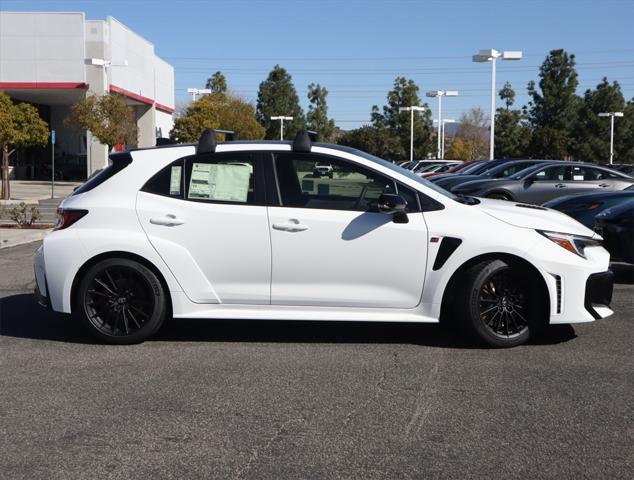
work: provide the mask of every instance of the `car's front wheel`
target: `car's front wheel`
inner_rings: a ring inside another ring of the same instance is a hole
[[[155,333],[161,326],[166,316],[167,304],[165,291],[160,281],[152,271],[140,263],[130,259],[120,258],[112,258],[98,262],[87,270],[80,281],[76,297],[77,301],[75,311],[83,324],[93,336],[102,341],[113,344],[132,344],[142,342]]]
[[[535,290],[525,272],[521,272],[520,268],[502,260],[486,260],[470,267],[465,273],[464,281],[459,291],[460,299],[458,312],[465,330],[487,345],[494,347],[511,347],[525,343],[536,330],[539,324],[539,313],[536,308],[540,303]]]

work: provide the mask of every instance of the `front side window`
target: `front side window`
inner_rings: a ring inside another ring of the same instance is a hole
[[[358,165],[337,159],[313,154],[289,153],[279,153],[274,155],[274,163],[282,205],[290,207],[340,210],[365,211],[377,211],[377,202],[380,195],[399,193],[396,184],[389,178]],[[403,193],[411,211],[417,211],[418,207],[415,194],[403,187]],[[314,174],[317,167],[327,165],[332,169],[330,175],[324,176]]]
[[[566,180],[566,170],[569,168],[565,166],[558,166],[546,168],[537,172],[533,177],[535,181],[562,181]]]

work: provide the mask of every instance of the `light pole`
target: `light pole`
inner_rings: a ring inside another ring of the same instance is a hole
[[[273,120],[278,120],[281,122],[280,125],[280,140],[283,141],[284,123],[284,121],[291,121],[295,118],[292,116],[271,116],[270,119]]]
[[[490,131],[490,159],[494,160],[494,141],[495,119],[496,93],[496,60],[501,57],[504,60],[521,60],[523,55],[521,51],[508,51],[500,52],[494,49],[487,49],[485,50],[480,50],[478,54],[472,56],[472,61],[477,63],[490,62],[492,66],[491,97],[491,118],[490,122],[491,126]]]
[[[95,66],[103,68],[104,72],[103,79],[103,92],[106,93],[108,92],[108,68],[113,67],[121,67],[128,66],[128,61],[124,60],[122,64],[113,64],[112,61],[99,58],[86,58],[83,62],[87,65]]]
[[[437,150],[437,159],[443,158],[441,156],[442,151],[441,142],[441,133],[440,131],[443,124],[442,121],[442,96],[458,96],[458,91],[447,91],[438,90],[434,91],[428,91],[426,94],[427,97],[438,97],[438,119]]]
[[[441,150],[441,155],[440,159],[444,160],[445,148],[445,125],[448,123],[455,123],[456,121],[452,119],[443,119],[442,122],[442,129]]]
[[[624,116],[623,112],[603,112],[598,114],[599,117],[610,117],[610,151],[609,164],[612,165],[613,161],[613,156],[614,134],[614,121],[615,117],[622,117]]]
[[[196,96],[199,95],[211,94],[211,89],[187,88],[187,92],[191,94],[192,94],[192,102],[196,102]]]
[[[425,110],[425,107],[419,106],[412,106],[408,107],[399,107],[399,112],[408,111],[411,113],[410,116],[410,161],[413,161],[413,157],[414,149],[413,145],[414,133],[414,112],[416,111],[421,112]]]

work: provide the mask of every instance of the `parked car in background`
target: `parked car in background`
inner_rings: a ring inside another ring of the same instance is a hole
[[[602,191],[618,191],[623,190],[634,184],[634,179],[626,175],[597,165],[572,162],[557,161],[546,165],[537,165],[521,171],[505,179],[487,179],[470,182],[454,188],[454,193],[462,195],[492,198],[536,204],[540,204],[561,196]]]
[[[542,164],[553,161],[537,160],[508,160],[484,171],[477,175],[471,174],[457,175],[452,178],[447,178],[437,184],[443,188],[450,191],[457,187],[468,183],[474,181],[493,179],[501,179],[506,178],[520,171],[538,164]]]
[[[143,341],[157,332],[166,317],[183,318],[338,321],[439,322],[441,317],[453,320],[487,346],[508,347],[524,343],[545,324],[588,322],[611,315],[612,273],[608,270],[610,258],[593,231],[559,212],[493,200],[458,197],[393,164],[353,148],[312,142],[307,132],[300,132],[294,142],[217,142],[214,130],[206,130],[198,145],[178,145],[111,154],[111,164],[61,202],[58,223],[35,254],[36,295],[40,303],[57,311],[74,314],[95,337],[107,343],[128,344]],[[319,164],[332,165],[336,179],[305,177]],[[399,255],[389,245],[416,245]]]
[[[325,163],[315,163],[313,170],[313,175],[315,178],[326,177],[333,178],[334,171],[332,165]]]
[[[429,175],[427,178],[440,175],[449,174],[456,174],[465,169],[470,168],[475,166],[475,164],[481,163],[484,161],[467,161],[469,162],[464,162],[457,165],[453,167],[445,172],[435,172]]]
[[[444,188],[443,184],[447,179],[452,178],[457,176],[468,175],[476,175],[488,170],[508,161],[509,160],[487,160],[479,163],[476,163],[468,167],[461,170],[455,174],[446,174],[440,175],[430,178],[430,181]]]
[[[603,244],[610,254],[612,261],[619,261],[629,263],[634,263],[634,200],[630,200],[622,204],[609,208],[598,214],[596,218],[595,231],[603,237]]]
[[[601,192],[585,194],[569,195],[557,198],[543,204],[544,207],[551,208],[565,213],[589,228],[593,228],[595,223],[595,217],[600,213],[609,208],[615,207],[630,200],[634,200],[634,186],[631,186],[622,191],[614,192]]]
[[[422,172],[417,172],[421,177],[426,178],[436,173],[440,173],[448,171],[458,165],[458,163],[447,163],[443,164],[435,165],[427,169]]]

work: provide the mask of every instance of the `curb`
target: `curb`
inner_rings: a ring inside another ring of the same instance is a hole
[[[44,230],[40,229],[4,229],[0,228],[0,249],[4,249],[24,244],[43,240],[46,235],[52,231],[52,229],[48,229]]]

